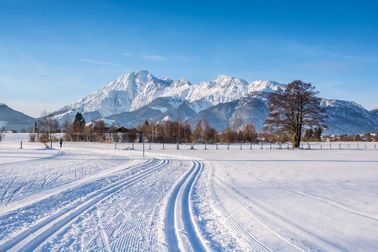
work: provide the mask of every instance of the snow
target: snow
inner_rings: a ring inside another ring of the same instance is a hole
[[[163,113],[167,112],[169,110],[167,108],[163,107],[151,107],[151,109],[158,110]]]
[[[56,119],[61,119],[68,115],[78,112],[92,112],[97,111],[104,117],[125,112],[133,111],[151,102],[158,97],[171,97],[181,102],[188,101],[197,112],[220,103],[227,102],[244,97],[253,92],[269,92],[276,91],[284,87],[284,85],[271,81],[255,81],[248,83],[247,81],[226,75],[220,75],[212,81],[202,82],[194,84],[184,78],[179,80],[163,79],[157,78],[147,71],[131,72],[107,84],[95,92],[81,99],[72,105],[66,106],[54,112]],[[175,107],[180,105],[176,103]]]
[[[240,251],[377,251],[378,213],[378,171],[377,146],[373,143],[338,143],[311,143],[311,149],[293,150],[267,145],[231,145],[229,150],[226,145],[206,145],[196,145],[193,151],[189,145],[182,144],[178,151],[175,144],[146,144],[143,158],[141,144],[134,144],[135,150],[130,149],[132,144],[90,143],[63,143],[63,149],[44,149],[42,144],[25,142],[22,150],[17,140],[26,137],[15,134],[0,143],[0,251],[11,250],[89,250],[124,251],[129,249],[160,251],[174,250],[189,251],[215,250]]]
[[[29,141],[29,133],[3,133],[4,138],[3,142],[5,143],[14,142],[24,141],[25,142]]]

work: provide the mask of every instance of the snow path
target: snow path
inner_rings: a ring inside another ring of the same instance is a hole
[[[19,251],[30,251],[35,249],[43,242],[64,226],[97,203],[105,199],[122,188],[127,187],[141,179],[151,174],[157,170],[169,164],[171,162],[165,159],[163,162],[145,169],[141,172],[112,184],[90,195],[80,202],[62,210],[59,212],[51,216],[34,226],[18,235],[16,237],[0,246],[0,250],[8,250],[13,249]]]
[[[164,241],[158,239],[160,233],[162,229],[157,220],[161,217],[165,216],[165,206],[163,202],[171,190],[176,181],[181,177],[184,172],[188,170],[189,162],[184,161],[174,160],[167,166],[140,180],[129,187],[121,189],[109,197],[92,208],[62,229],[51,239],[39,248],[44,251],[57,250],[60,248],[70,248],[73,250],[85,250],[83,251],[104,250],[108,245],[112,251],[158,251],[165,250]]]
[[[203,169],[203,162],[193,161],[193,166],[178,183],[173,190],[168,203],[166,215],[165,228],[165,233],[169,252],[170,251],[189,251],[187,250],[196,251],[203,251],[207,250],[203,240],[200,236],[198,229],[196,225],[192,211],[192,206],[191,197],[194,184],[198,176]]]

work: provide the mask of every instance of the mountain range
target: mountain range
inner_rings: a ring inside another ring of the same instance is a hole
[[[218,130],[223,130],[232,125],[236,118],[242,119],[243,123],[253,123],[259,132],[268,114],[268,97],[270,93],[285,89],[286,85],[275,81],[261,80],[249,82],[238,78],[225,75],[220,75],[213,80],[200,82],[195,84],[186,79],[174,80],[167,78],[158,78],[147,71],[139,71],[129,73],[105,85],[93,93],[70,105],[65,106],[51,113],[61,125],[66,121],[72,122],[77,111],[82,113],[87,122],[102,119],[109,125],[116,125],[128,127],[135,127],[141,124],[146,120],[158,122],[168,120],[174,121],[178,120],[187,122],[193,127],[202,118],[206,119],[210,126]],[[378,110],[368,111],[357,103],[350,101],[322,99],[321,104],[328,116],[326,120],[327,129],[325,134],[356,134],[370,132],[378,132]]]
[[[34,125],[35,119],[21,112],[15,110],[9,107],[5,104],[0,104],[0,129],[22,131],[26,131],[30,129]]]

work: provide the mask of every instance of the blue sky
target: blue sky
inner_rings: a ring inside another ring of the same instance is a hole
[[[176,79],[185,77],[194,82],[213,79],[220,74],[227,74],[248,80],[267,79],[283,82],[299,79],[314,83],[322,97],[353,100],[370,109],[378,105],[378,1],[277,1],[105,1],[64,1],[0,0],[0,101],[36,117],[44,110],[52,111],[63,105],[69,104],[94,91],[104,84],[130,71],[144,69],[151,71],[156,76]]]

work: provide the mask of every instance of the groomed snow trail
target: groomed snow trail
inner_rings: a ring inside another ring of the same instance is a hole
[[[191,198],[194,185],[200,173],[202,172],[204,164],[198,161],[193,161],[192,167],[184,176],[173,189],[169,200],[167,206],[165,222],[165,233],[168,249],[170,251],[203,251],[208,250],[203,238],[202,239],[194,217],[192,208],[193,206]]]
[[[121,180],[91,194],[81,201],[68,207],[63,209],[57,213],[47,218],[19,234],[15,237],[0,246],[0,251],[6,251],[10,250],[21,251],[31,251],[36,249],[45,241],[55,234],[59,230],[93,206],[100,202],[119,190],[126,188],[144,178],[152,174],[156,171],[169,164],[172,161],[164,160],[157,164],[153,164],[148,167],[143,169],[141,172]]]

